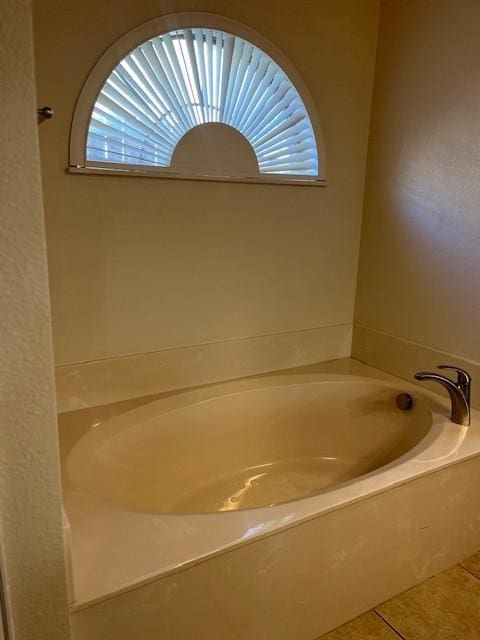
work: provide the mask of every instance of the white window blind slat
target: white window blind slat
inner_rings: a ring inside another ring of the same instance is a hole
[[[262,158],[268,158],[270,153],[276,153],[277,151],[290,149],[291,152],[293,150],[304,143],[308,149],[312,147],[312,141],[305,137],[304,133],[297,133],[296,135],[290,134],[286,141],[280,138],[277,142],[269,143],[267,148],[262,151]]]
[[[169,65],[175,79],[176,94],[176,98],[189,121],[191,128],[197,124],[193,111],[190,107],[191,103],[188,87],[188,80],[182,71],[179,61],[172,34],[166,34],[161,38],[164,44]]]
[[[125,74],[128,79],[129,86],[134,86],[136,91],[142,94],[144,104],[149,106],[157,118],[162,116],[165,110],[163,106],[149,86],[144,69],[138,65],[136,58],[132,54],[129,59],[124,61],[123,64]]]
[[[214,122],[214,108],[213,79],[213,30],[206,30],[205,32],[201,31],[205,40],[205,50],[206,54],[205,58],[207,82],[207,87],[208,103],[209,107],[208,111],[209,115],[209,122]]]
[[[143,84],[145,94],[148,98],[155,106],[157,111],[161,114],[168,112],[169,108],[169,104],[164,99],[162,95],[162,91],[157,80],[157,76],[153,71],[146,56],[142,48],[139,48],[135,53],[130,56],[129,65],[134,71],[136,77],[140,78]]]
[[[145,144],[145,138],[133,137],[115,126],[112,126],[106,122],[103,122],[96,117],[92,122],[89,133],[95,133],[108,139],[114,141],[120,141],[123,139],[130,141],[133,146],[137,145],[142,148]]]
[[[293,162],[297,164],[303,163],[308,164],[313,160],[311,154],[307,152],[301,153],[295,153],[292,157],[291,153],[286,156],[280,157],[276,159],[269,159],[262,162],[262,167],[267,168],[267,167],[276,168],[280,166],[284,166],[288,164]]]
[[[133,140],[142,141],[146,139],[151,139],[152,143],[170,149],[174,146],[170,141],[160,135],[153,129],[147,127],[130,115],[119,111],[112,112],[103,110],[105,101],[108,100],[107,96],[102,96],[102,101],[98,100],[92,118],[96,121],[103,122],[111,127],[114,132],[117,131],[127,136]]]
[[[107,151],[101,146],[102,142],[100,139],[98,148],[93,144],[87,148],[92,152],[92,160],[112,162],[121,162],[127,164],[139,164],[151,166],[157,166],[157,162],[153,154],[150,159],[146,155],[134,154],[129,154],[123,151]]]
[[[162,137],[157,132],[151,131],[151,132],[143,130],[138,126],[134,126],[130,124],[125,120],[119,122],[117,114],[113,114],[102,111],[102,106],[98,104],[92,116],[92,128],[95,128],[96,123],[104,124],[110,126],[110,134],[114,139],[116,134],[129,139],[134,144],[143,144],[147,141],[150,141],[152,145],[156,145],[170,151],[174,146],[171,142]]]
[[[303,123],[301,122],[291,129],[293,131],[282,132],[265,143],[262,150],[259,151],[262,159],[264,158],[266,153],[274,147],[281,146],[290,148],[293,152],[295,145],[294,141],[298,144],[298,139],[305,140],[309,144],[310,148],[314,145],[314,141],[309,139]]]
[[[106,137],[104,133],[99,128],[89,134],[87,144],[87,148],[93,147],[102,149],[104,155],[104,159],[108,159],[112,153],[122,155],[135,156],[139,158],[146,158],[153,162],[157,159],[165,158],[165,154],[158,152],[154,146],[146,145],[133,144],[126,138],[120,138]]]
[[[263,110],[268,99],[278,86],[282,79],[273,65],[270,62],[265,73],[252,97],[251,102],[253,108],[245,112],[240,122],[239,126],[246,130],[251,126],[251,124]]]
[[[266,129],[274,126],[276,117],[283,112],[286,116],[289,105],[294,101],[296,96],[286,83],[282,83],[277,90],[265,103],[264,107],[255,120],[248,129],[246,133],[252,141],[259,138]]]
[[[264,144],[269,141],[275,138],[279,135],[285,132],[288,132],[290,128],[302,122],[303,118],[302,114],[294,114],[280,124],[273,128],[256,141],[260,145]]]
[[[287,158],[293,155],[298,159],[298,155],[304,153],[302,152],[307,152],[309,158],[313,158],[311,153],[310,146],[306,143],[301,144],[284,146],[276,151],[270,152],[264,156],[263,163],[266,163],[272,160],[283,159]]]
[[[167,71],[163,66],[155,48],[152,42],[148,42],[143,45],[143,53],[149,62],[153,72],[157,77],[157,83],[159,92],[162,96],[164,103],[166,104],[170,114],[170,119],[167,121],[172,125],[176,124],[183,127],[185,132],[189,129],[190,123],[177,99],[177,97],[171,85]]]
[[[220,121],[224,122],[224,115],[227,96],[227,90],[231,71],[234,43],[234,37],[228,34],[223,34],[222,62],[221,67],[220,89],[219,102],[219,115]]]
[[[199,93],[195,84],[194,73],[189,59],[187,46],[184,39],[181,40],[177,37],[173,42],[178,61],[188,98],[185,103],[185,107],[190,113],[194,123],[196,124],[200,124],[201,120],[198,115],[197,110],[194,108],[200,104],[200,100]]]
[[[203,34],[201,29],[192,29],[194,48],[194,55],[196,59],[199,76],[200,89],[202,98],[203,118],[203,122],[209,122],[209,109],[208,88],[206,66],[205,55],[206,53],[204,43]]]
[[[197,102],[203,105],[203,99],[199,72],[194,45],[194,35],[192,30],[185,30],[185,35],[186,51],[188,58],[189,69],[191,69]]]
[[[216,30],[214,37],[213,59],[214,63],[214,105],[215,109],[214,114],[214,118],[216,122],[220,122],[220,103],[221,81],[222,55],[223,53],[223,34]]]
[[[156,120],[153,114],[146,113],[141,107],[136,98],[126,86],[121,86],[116,78],[111,77],[105,85],[100,95],[98,96],[97,101],[101,102],[104,98],[111,99],[112,103],[116,105],[119,110],[129,113],[134,119],[139,121],[143,124],[148,127],[154,126]]]
[[[99,95],[95,107],[101,107],[113,114],[121,121],[127,121],[131,126],[143,132],[147,131],[151,132],[150,135],[157,134],[172,144],[176,144],[177,137],[171,132],[172,126],[171,115],[167,112],[160,118],[154,118],[147,116],[127,99],[118,93],[115,88],[110,86],[103,93]],[[185,131],[189,128],[182,125],[179,126]]]
[[[137,87],[135,82],[130,76],[127,71],[123,66],[119,66],[114,71],[112,75],[113,76],[112,81],[116,81],[118,86],[122,88],[126,95],[134,96],[135,102],[140,110],[154,121],[156,121],[159,115],[144,93],[141,87]]]
[[[244,51],[244,41],[237,38],[232,38],[234,43],[231,63],[227,81],[227,87],[225,104],[223,116],[225,120],[230,121],[230,116],[232,108],[232,103],[237,99],[239,86],[242,82],[242,78],[239,77],[240,69],[240,65]]]
[[[249,106],[256,91],[264,76],[269,63],[269,59],[265,57],[259,49],[254,48],[251,61],[247,69],[247,74],[245,80],[245,87],[244,96],[240,95],[232,115],[232,122],[238,127],[247,111]]]
[[[157,58],[159,66],[163,73],[158,77],[158,81],[165,89],[169,96],[171,109],[176,113],[180,119],[184,123],[187,131],[192,125],[191,120],[182,105],[183,102],[181,90],[176,78],[174,70],[169,60],[166,49],[161,38],[150,41],[151,46]]]
[[[172,97],[175,106],[175,96],[165,90],[165,81],[166,75],[161,67],[152,47],[143,46],[133,58],[138,68],[142,71],[149,88],[154,95],[157,102],[158,107],[163,114],[168,113],[172,111]],[[159,77],[163,79],[163,82],[159,82]]]

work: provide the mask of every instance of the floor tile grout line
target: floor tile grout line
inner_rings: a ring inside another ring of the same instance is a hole
[[[402,640],[406,640],[406,639],[393,625],[389,623],[389,621],[382,616],[376,608],[372,610],[375,615],[382,621]]]
[[[476,579],[480,581],[480,577],[471,571],[460,563],[458,563],[458,565],[461,569],[465,571]]]
[[[377,609],[376,606],[368,611],[373,613],[401,640],[407,640],[407,638],[400,633]],[[480,581],[480,576],[473,573],[460,562],[450,568],[458,567],[477,580]],[[427,582],[437,576],[431,576],[433,577],[426,580],[418,584],[423,584]],[[336,627],[333,631],[342,627],[344,625],[340,625],[340,627]],[[325,636],[323,635],[316,639],[320,640]],[[448,569],[441,572],[436,575],[441,575],[443,572],[448,570]],[[396,598],[397,596],[393,597]]]

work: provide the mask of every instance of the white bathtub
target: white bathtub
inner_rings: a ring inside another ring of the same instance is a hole
[[[251,640],[309,640],[480,548],[480,501],[467,478],[480,480],[480,442],[476,411],[470,429],[453,424],[446,419],[447,403],[437,396],[386,375],[381,378],[325,374],[262,377],[218,385],[156,401],[105,421],[85,434],[64,452],[65,502],[71,525],[75,592],[72,621],[77,638],[120,640],[132,637],[186,640],[200,637]],[[396,407],[397,395],[407,392],[413,396],[413,408],[403,411]],[[357,370],[372,373],[371,369],[357,365]]]

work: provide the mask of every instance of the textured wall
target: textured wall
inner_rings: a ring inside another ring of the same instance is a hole
[[[0,126],[0,202],[0,289],[2,293],[0,321],[0,539],[2,547],[2,570],[8,589],[9,604],[16,640],[67,640],[68,632],[57,451],[57,438],[53,389],[51,344],[46,259],[35,110],[30,3],[22,0],[3,0],[0,7],[0,85],[2,89]]]
[[[387,0],[382,3],[366,189],[366,197],[356,312],[356,321],[365,327],[470,360],[480,361],[479,325],[480,321],[480,67],[478,63],[480,56],[480,3],[476,0]],[[398,358],[409,349],[408,345],[398,343]],[[379,342],[371,331],[367,340]]]
[[[378,0],[261,1],[189,0],[131,2],[114,0],[71,2],[54,0],[36,4],[34,18],[39,102],[54,105],[56,117],[41,130],[41,143],[56,364],[62,364],[325,326],[352,324],[378,10]],[[315,99],[327,139],[328,188],[232,184],[66,174],[69,131],[75,103],[85,78],[103,51],[123,33],[156,15],[183,10],[217,11],[257,29],[285,52],[300,73]]]

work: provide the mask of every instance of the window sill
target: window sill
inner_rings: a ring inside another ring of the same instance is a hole
[[[265,184],[283,186],[326,187],[326,181],[316,178],[288,177],[282,176],[266,175],[250,177],[244,176],[237,177],[176,173],[172,172],[126,168],[81,167],[75,166],[71,166],[67,168],[67,173],[111,176],[118,176],[165,179],[186,180],[239,183]]]

